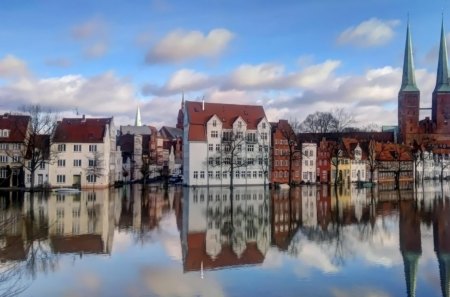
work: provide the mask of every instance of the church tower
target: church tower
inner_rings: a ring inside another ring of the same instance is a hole
[[[432,120],[435,127],[435,133],[439,134],[450,133],[450,123],[447,122],[450,121],[450,87],[448,75],[448,64],[447,49],[444,28],[443,22],[442,20],[440,42],[438,62],[436,84],[435,88],[433,92],[432,101]]]
[[[412,143],[415,134],[419,133],[419,119],[420,97],[420,92],[416,85],[414,70],[414,66],[411,37],[410,32],[409,22],[408,20],[406,39],[402,79],[402,84],[398,96],[398,118],[399,138],[399,142],[402,143],[408,144]]]
[[[184,107],[185,103],[184,96],[184,91],[182,94],[182,98],[181,107],[178,113],[176,128],[181,129],[183,130],[184,124]]]

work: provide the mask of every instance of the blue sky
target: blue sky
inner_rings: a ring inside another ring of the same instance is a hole
[[[417,73],[416,77],[422,93],[422,106],[428,106],[434,84],[441,16],[444,11],[444,28],[450,33],[449,2],[444,0],[434,1],[432,5],[424,1],[353,0],[257,1],[212,0],[206,1],[142,0],[129,1],[119,0],[82,0],[74,1],[46,0],[40,1],[2,0],[0,6],[0,111],[13,111],[23,104],[39,102],[56,110],[63,116],[73,116],[74,109],[91,116],[114,116],[118,124],[131,123],[138,103],[141,107],[144,123],[156,125],[174,125],[183,89],[187,99],[195,100],[202,97],[211,102],[263,104],[271,121],[282,118],[303,120],[310,112],[344,108],[353,113],[361,126],[369,123],[396,124],[397,93],[399,88],[407,18],[409,12]]]

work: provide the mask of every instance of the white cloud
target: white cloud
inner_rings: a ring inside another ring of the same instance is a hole
[[[219,55],[225,50],[229,43],[233,39],[234,34],[228,30],[219,28],[212,30],[206,35],[198,31],[191,31],[187,32],[182,30],[176,30],[171,32],[150,49],[146,57],[146,62],[150,64],[180,62],[196,58],[213,57]]]
[[[6,55],[5,57],[0,60],[0,77],[5,78],[15,78],[19,77],[28,76],[30,73],[28,68],[25,62],[18,58],[12,55]]]
[[[394,29],[400,22],[397,20],[382,20],[375,18],[370,19],[362,22],[356,26],[349,27],[338,36],[337,40],[338,44],[348,44],[353,45],[359,47],[370,47],[379,46],[385,44],[391,40],[395,34]]]

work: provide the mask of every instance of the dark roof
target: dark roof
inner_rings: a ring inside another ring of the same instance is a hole
[[[5,114],[0,116],[0,130],[6,129],[9,130],[9,137],[2,137],[0,134],[0,142],[4,143],[11,142],[13,143],[24,142],[26,135],[28,124],[30,120],[30,116],[22,115],[17,115]]]
[[[326,140],[337,141],[342,138],[350,138],[354,139],[358,141],[368,141],[372,139],[376,141],[383,142],[394,142],[394,132],[390,131],[391,132],[354,132],[332,133],[298,133],[297,136],[299,143],[307,142],[318,143],[325,137]]]
[[[100,253],[104,253],[103,249],[104,245],[101,236],[96,234],[84,234],[86,235],[63,236],[51,236],[50,240],[53,252],[58,253],[94,253],[98,254]]]
[[[30,134],[30,136],[28,142],[27,158],[30,158],[31,154],[31,149],[36,148],[38,149],[43,153],[38,155],[41,157],[42,156],[44,160],[49,160],[50,158],[50,135],[36,135],[34,139]]]
[[[204,103],[204,110],[201,102],[186,101],[186,107],[189,124],[189,130],[188,141],[205,141],[207,137],[206,132],[206,124],[215,114],[221,121],[224,129],[231,129],[233,124],[239,116],[246,122],[248,129],[255,129],[262,119],[265,118],[265,113],[262,106],[252,105],[220,104],[222,103]]]
[[[183,136],[183,130],[178,128],[173,127],[163,126],[160,130],[161,135],[165,138],[172,139],[178,138],[182,138]]]
[[[60,122],[58,122],[54,137],[53,142],[90,143],[97,143],[102,142],[106,132],[106,126],[110,124],[113,118],[65,118]]]

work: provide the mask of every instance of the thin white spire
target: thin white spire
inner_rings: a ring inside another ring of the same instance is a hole
[[[141,117],[140,108],[138,104],[137,108],[135,120],[135,126],[142,126]]]

